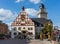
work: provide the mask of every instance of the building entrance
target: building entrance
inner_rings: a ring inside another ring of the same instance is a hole
[[[27,37],[27,31],[23,31],[21,32],[22,38],[22,39],[26,39]]]
[[[18,32],[18,35],[14,38],[21,39],[27,39],[28,34],[27,31],[23,30],[24,31]]]

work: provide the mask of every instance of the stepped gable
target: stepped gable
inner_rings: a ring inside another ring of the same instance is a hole
[[[16,18],[11,25],[12,26],[23,26],[21,25],[26,26],[30,26],[34,25],[34,21],[33,23],[32,21],[28,16],[24,10],[24,6],[22,9],[22,10]]]

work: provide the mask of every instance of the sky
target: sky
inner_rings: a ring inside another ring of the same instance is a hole
[[[11,24],[21,11],[21,10],[24,5],[25,9],[26,12],[30,18],[35,18],[37,15],[38,9],[39,11],[40,3],[43,3],[45,7],[48,14],[47,15],[49,20],[50,18],[53,22],[54,27],[55,26],[59,26],[60,28],[60,0],[0,0],[0,20],[4,21],[2,22],[8,24],[10,28],[10,26]]]

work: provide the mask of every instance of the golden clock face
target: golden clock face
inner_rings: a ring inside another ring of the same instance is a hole
[[[25,19],[25,15],[21,15],[21,19]]]

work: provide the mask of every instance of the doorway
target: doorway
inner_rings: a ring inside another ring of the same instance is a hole
[[[21,32],[22,36],[22,39],[26,39],[27,37],[27,31],[23,31]]]

